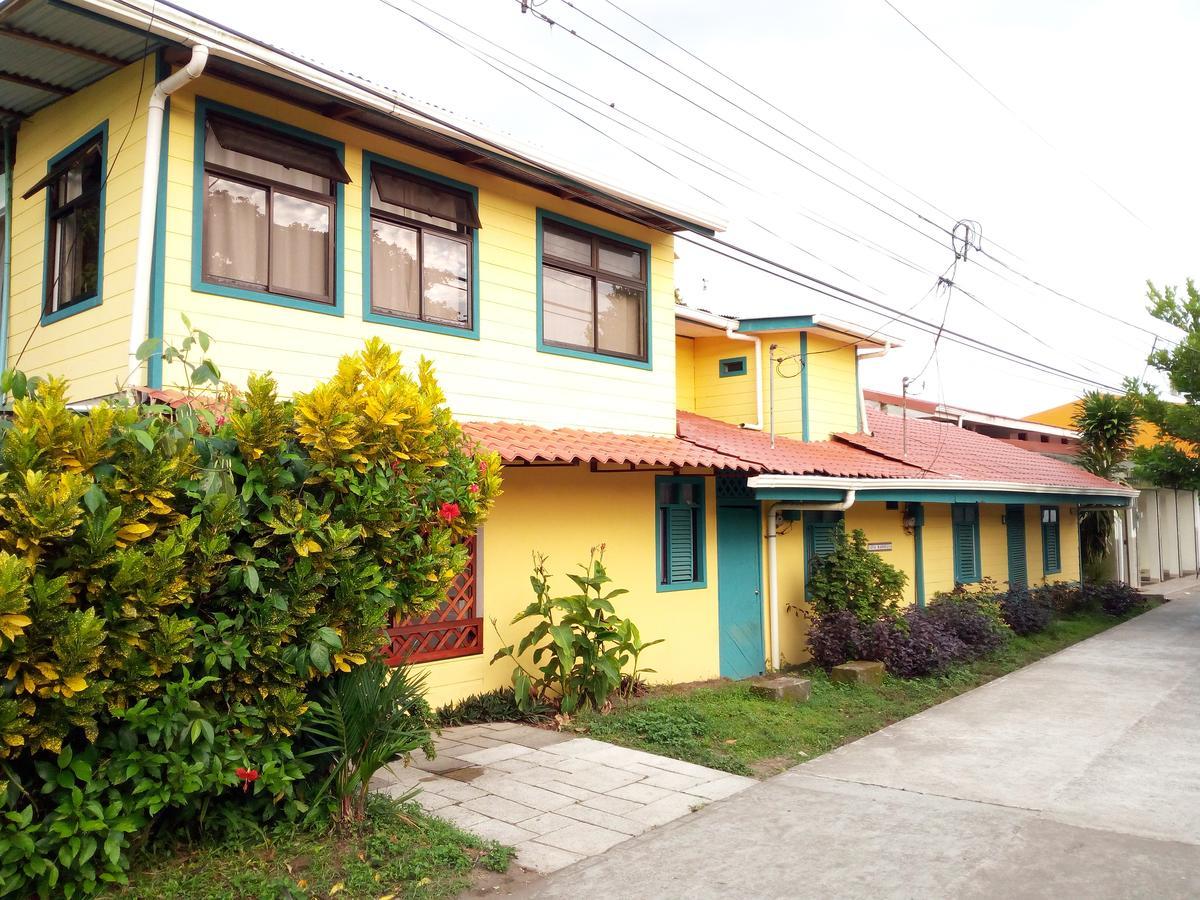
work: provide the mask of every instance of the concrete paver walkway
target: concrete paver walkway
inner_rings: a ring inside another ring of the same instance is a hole
[[[545,874],[599,853],[651,828],[680,818],[715,799],[727,797],[757,783],[752,779],[631,749],[518,724],[499,723],[449,728],[437,741],[438,756],[433,761],[415,757],[409,768],[395,763],[378,776],[376,788],[397,797],[416,785],[422,789],[416,800],[424,809],[477,835],[516,847],[518,864]]]
[[[1191,589],[1159,609],[717,803],[698,813],[533,885],[529,894],[540,897],[619,896],[623,898],[776,897],[865,898],[905,897],[1192,898],[1200,896],[1200,590]]]

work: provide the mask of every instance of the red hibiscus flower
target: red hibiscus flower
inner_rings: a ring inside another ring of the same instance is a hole
[[[445,502],[440,507],[438,513],[439,518],[448,523],[460,517],[461,513],[459,505],[453,502]]]
[[[235,770],[236,777],[243,782],[243,791],[248,791],[251,783],[255,781],[261,776],[257,769],[249,769],[240,767]]]
[[[474,484],[469,485],[468,490],[471,494],[480,494],[480,488],[478,484]]]

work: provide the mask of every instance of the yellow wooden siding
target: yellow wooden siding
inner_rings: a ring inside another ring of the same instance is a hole
[[[504,475],[504,491],[484,529],[482,544],[482,616],[485,620],[484,653],[478,657],[427,663],[431,703],[438,705],[466,695],[510,685],[510,669],[504,662],[489,664],[501,641],[491,623],[494,618],[505,642],[516,642],[534,625],[533,620],[511,625],[512,617],[533,599],[529,583],[533,552],[546,554],[555,592],[565,594],[576,590],[565,575],[587,560],[590,548],[605,544],[605,563],[614,585],[631,592],[614,600],[618,613],[633,619],[645,640],[665,638],[666,642],[647,651],[641,663],[658,671],[646,678],[655,682],[679,682],[715,677],[719,674],[715,505],[713,479],[705,478],[707,588],[662,592],[656,590],[656,558],[654,472],[593,474],[582,467],[506,468]]]
[[[877,555],[885,562],[893,566],[905,575],[906,580],[901,603],[906,606],[916,601],[915,584],[916,561],[914,536],[905,532],[903,525],[903,502],[897,510],[888,510],[884,502],[857,503],[846,512],[845,521],[848,533],[856,529],[863,530],[869,543],[891,543],[891,549],[878,551]]]
[[[165,324],[168,343],[180,338],[182,312],[215,339],[212,353],[227,380],[243,384],[249,372],[271,370],[289,395],[332,373],[339,357],[358,348],[367,336],[379,336],[404,353],[411,364],[422,354],[433,360],[441,384],[456,415],[464,419],[503,419],[556,427],[576,427],[673,435],[676,409],[673,256],[673,237],[451,162],[228,84],[204,79],[172,97],[168,170]],[[343,317],[191,291],[195,97],[199,95],[345,142],[350,184],[345,187],[344,312]],[[479,340],[362,321],[362,153],[363,149],[476,186],[479,191]],[[537,352],[536,209],[540,207],[651,244],[652,370]],[[168,384],[179,378],[179,370],[168,370],[163,379]]]
[[[846,340],[836,340],[819,335],[809,334],[807,344],[809,423],[809,436],[811,440],[827,440],[833,433],[858,431],[858,403],[855,368],[856,347],[846,345]]]
[[[738,425],[757,422],[756,380],[759,376],[752,342],[731,340],[726,337],[712,337],[694,339],[695,410],[699,414]],[[720,377],[719,360],[740,357],[746,358],[746,375]]]
[[[696,412],[696,398],[694,368],[694,358],[695,354],[694,339],[686,336],[677,336],[675,344],[676,348],[675,364],[676,368],[676,403],[677,409],[692,412]]]
[[[803,411],[799,332],[762,334],[761,345],[762,369],[764,380],[764,430],[770,430],[773,407],[774,429],[776,434],[800,440],[803,435]],[[776,361],[773,379],[770,364],[771,344],[777,345],[774,354]],[[771,398],[773,381],[773,403]]]
[[[70,400],[84,400],[114,393],[125,378],[136,240],[145,139],[145,105],[156,71],[151,58],[145,67],[135,63],[46,108],[22,122],[18,135],[13,184],[10,338],[6,365],[18,367],[30,374],[63,376],[71,380]],[[26,201],[20,196],[47,173],[47,161],[107,120],[108,128],[105,194],[103,279],[100,306],[73,313],[42,327],[40,323],[44,299],[46,211],[47,193],[44,189]],[[145,75],[139,104],[139,80]]]

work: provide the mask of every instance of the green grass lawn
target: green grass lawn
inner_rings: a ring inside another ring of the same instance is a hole
[[[755,698],[744,684],[725,683],[657,689],[648,696],[605,714],[583,714],[578,723],[597,739],[657,753],[735,773],[765,777],[868,734],[1103,631],[1125,620],[1094,611],[1055,620],[1045,632],[1029,637],[1013,637],[1005,647],[983,659],[955,667],[942,676],[908,680],[886,677],[880,688],[832,683],[822,669],[809,666],[802,674],[812,679],[812,696],[808,703],[779,702]]]
[[[361,830],[350,833],[285,830],[250,839],[175,851],[138,859],[129,875],[130,886],[114,893],[115,897],[154,900],[216,900],[220,898],[369,898],[436,898],[456,896],[469,887],[474,869],[504,872],[510,863],[511,849],[473,837],[440,820],[425,816],[415,804],[402,805],[378,796],[371,801],[368,822]]]

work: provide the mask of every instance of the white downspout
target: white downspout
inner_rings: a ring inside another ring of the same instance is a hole
[[[867,434],[871,433],[865,398],[865,393],[860,382],[858,388],[858,401],[863,431]],[[885,357],[893,347],[892,341],[887,340],[881,348],[857,354],[856,362],[865,359]]]
[[[161,161],[161,138],[167,97],[185,84],[199,77],[205,68],[209,53],[206,45],[198,44],[192,48],[192,55],[186,66],[158,83],[151,94],[147,109],[147,128],[137,242],[128,355],[128,383],[135,377],[141,365],[137,357],[137,350],[147,338],[159,176]]]
[[[751,341],[754,345],[755,360],[754,369],[756,381],[756,412],[757,418],[754,424],[743,424],[743,427],[761,431],[764,425],[764,399],[763,380],[761,376],[762,361],[761,356],[761,340],[758,336],[741,334],[735,332],[736,325],[731,323],[726,327],[725,334],[731,340]]]
[[[778,671],[781,663],[781,654],[779,628],[780,614],[780,604],[778,592],[777,529],[779,513],[786,510],[845,511],[854,505],[856,493],[854,489],[846,490],[843,501],[830,503],[812,502],[791,502],[783,501],[772,504],[767,511],[768,579],[771,643],[771,663],[773,671]]]

